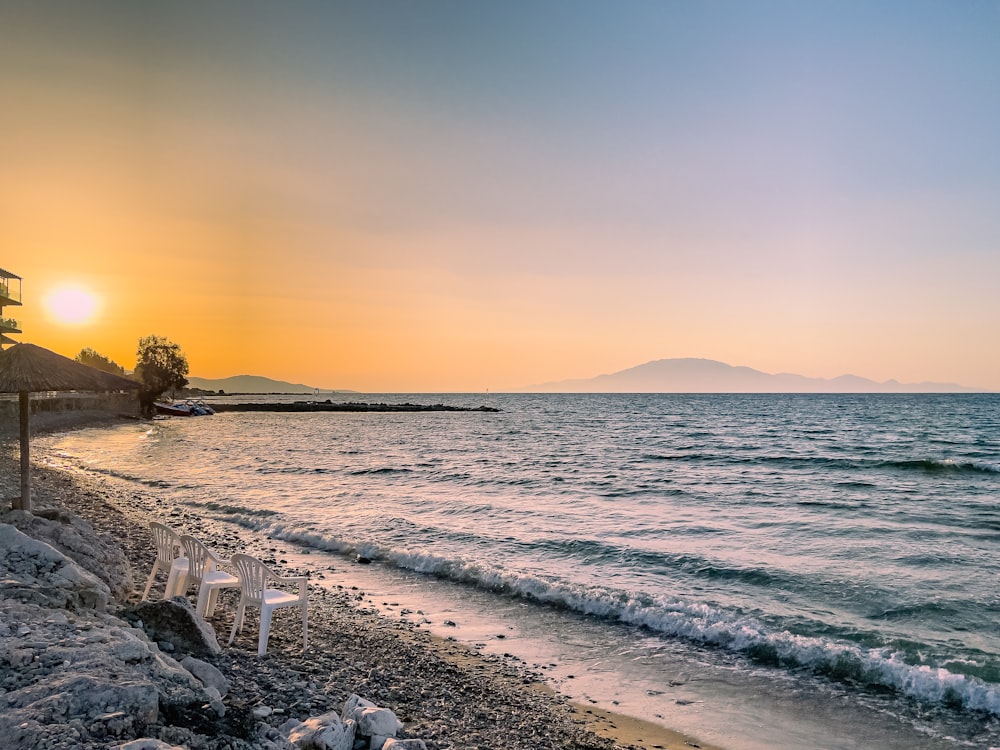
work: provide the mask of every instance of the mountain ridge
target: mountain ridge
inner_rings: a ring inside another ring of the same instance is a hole
[[[769,374],[746,366],[733,366],[720,361],[700,358],[673,358],[655,360],[616,372],[588,378],[556,381],[515,389],[511,392],[624,393],[634,392],[671,393],[983,393],[987,390],[950,383],[925,382],[908,384],[893,380],[881,382],[850,374],[828,379],[811,377],[790,373]]]
[[[296,384],[255,375],[238,375],[225,378],[211,379],[192,376],[188,378],[190,388],[212,391],[217,391],[221,390],[227,393],[272,393],[311,394],[317,390],[324,392],[335,392],[328,389],[318,389],[313,386],[302,384]]]

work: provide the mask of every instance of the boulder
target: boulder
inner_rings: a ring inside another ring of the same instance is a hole
[[[390,709],[374,706],[367,706],[357,708],[352,716],[357,725],[357,733],[363,736],[372,737],[376,736],[387,737],[394,737],[403,727],[395,715]]]
[[[295,747],[304,750],[353,750],[355,735],[355,724],[352,720],[343,721],[336,711],[332,711],[320,716],[311,718],[291,728],[288,737],[289,742]]]
[[[114,746],[113,750],[186,750],[182,746],[172,745],[157,739],[145,738],[142,738]]]
[[[29,536],[50,544],[107,585],[113,597],[119,601],[124,601],[134,591],[134,581],[131,567],[117,539],[106,533],[97,533],[87,521],[60,508],[36,508],[34,514],[18,510],[7,515],[7,520]]]
[[[140,631],[107,614],[86,610],[67,617],[66,610],[54,610],[18,600],[0,598],[0,675],[4,677],[0,709],[0,747],[16,747],[23,750],[46,749],[58,745],[59,738],[75,738],[74,732],[105,740],[134,737],[149,725],[162,719],[161,711],[177,705],[204,705],[207,697],[199,682],[173,659],[162,654]]]
[[[107,585],[48,543],[31,538],[10,524],[0,524],[0,592],[0,596],[32,603],[42,606],[73,610],[88,609],[105,611],[110,600],[110,591]]]
[[[367,737],[394,737],[403,727],[391,710],[381,707],[353,693],[345,703],[341,715],[344,721],[352,720],[357,724],[357,734]]]
[[[351,694],[345,703],[341,715],[342,720],[355,720],[355,713],[363,708],[369,707],[376,708],[376,704],[356,694]]]
[[[132,610],[133,615],[142,621],[147,634],[152,641],[169,643],[176,651],[197,657],[218,655],[221,651],[214,629],[197,614],[190,602],[180,596],[173,599],[142,603]]]

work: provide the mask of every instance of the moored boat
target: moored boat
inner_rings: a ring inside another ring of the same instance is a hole
[[[154,406],[158,414],[172,416],[192,416],[215,415],[215,410],[203,401],[188,400],[182,403],[172,402],[155,402]]]

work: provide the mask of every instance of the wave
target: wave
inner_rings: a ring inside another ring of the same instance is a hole
[[[166,480],[154,479],[140,477],[121,471],[88,465],[85,467],[87,471],[117,479],[156,488],[171,488],[176,485]]]
[[[845,458],[786,456],[765,456],[763,457],[747,457],[730,459],[733,463],[746,464],[776,464],[786,467],[807,469],[817,467],[832,470],[891,470],[938,474],[1000,474],[1000,464],[980,461],[930,458],[916,459]],[[693,460],[705,460],[705,456],[696,456]]]
[[[741,451],[728,455],[716,453],[694,452],[687,453],[682,450],[669,453],[646,453],[641,455],[642,461],[655,462],[702,463],[723,463],[743,465],[778,465],[786,468],[842,470],[857,470],[884,469],[925,473],[958,474],[1000,474],[1000,464],[987,461],[931,458],[915,459],[897,459],[819,456],[771,455],[760,456],[746,455]]]
[[[928,473],[980,473],[993,474],[1000,473],[1000,465],[975,461],[958,461],[947,459],[943,460],[933,459],[919,459],[915,460],[907,460],[885,461],[878,465],[890,468],[917,471]]]
[[[268,517],[277,515],[278,512],[270,509],[255,509],[244,506],[221,503],[214,501],[201,502],[193,501],[187,501],[188,506],[200,508],[213,512],[221,513],[227,516],[240,516],[244,515],[251,516]]]
[[[387,548],[376,543],[338,538],[308,528],[243,514],[228,519],[276,538],[325,551],[347,555],[360,554],[389,565],[486,590],[629,625],[645,628],[660,634],[745,655],[761,666],[799,671],[805,670],[829,679],[879,691],[891,690],[926,704],[1000,716],[1000,685],[938,666],[919,663],[919,656],[888,646],[870,647],[825,637],[799,635],[786,630],[772,630],[753,617],[668,596],[635,595],[608,587],[572,585],[554,576],[522,573],[489,564],[452,559],[426,551]]]
[[[350,476],[359,476],[385,474],[392,474],[399,473],[404,474],[412,472],[412,469],[405,467],[372,467],[346,472]]]

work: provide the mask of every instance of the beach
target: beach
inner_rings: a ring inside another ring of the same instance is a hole
[[[144,734],[192,748],[282,747],[280,727],[290,719],[302,720],[339,709],[352,693],[392,710],[405,726],[400,736],[423,740],[428,748],[573,748],[586,749],[710,747],[704,743],[656,725],[570,702],[550,689],[530,668],[512,657],[485,655],[458,643],[437,637],[410,621],[391,619],[366,604],[364,592],[344,583],[328,587],[315,583],[309,589],[309,647],[302,651],[300,624],[295,615],[276,614],[267,655],[257,657],[254,619],[232,645],[208,660],[223,673],[231,685],[224,701],[229,719],[207,727],[202,719],[172,724],[153,722]],[[310,572],[287,567],[270,540],[249,530],[228,531],[202,523],[195,513],[167,506],[151,507],[151,500],[93,477],[35,464],[33,478],[35,509],[50,518],[68,518],[61,510],[86,520],[97,537],[113,540],[130,568],[133,586],[128,597],[118,596],[108,612],[127,619],[137,602],[154,556],[148,523],[153,520],[165,521],[180,533],[194,534],[224,558],[241,551],[259,556],[285,575]],[[223,592],[212,625],[221,643],[227,640],[235,609],[235,591]],[[16,443],[7,438],[2,457],[3,498],[16,493],[17,473]],[[81,413],[52,421],[55,429],[67,429],[108,419],[108,415]],[[108,738],[83,738],[75,747],[106,747]],[[164,576],[160,577],[150,598],[162,596]],[[340,570],[339,580],[349,579],[349,571]],[[251,716],[241,725],[232,718]],[[118,735],[119,743],[133,738]]]

